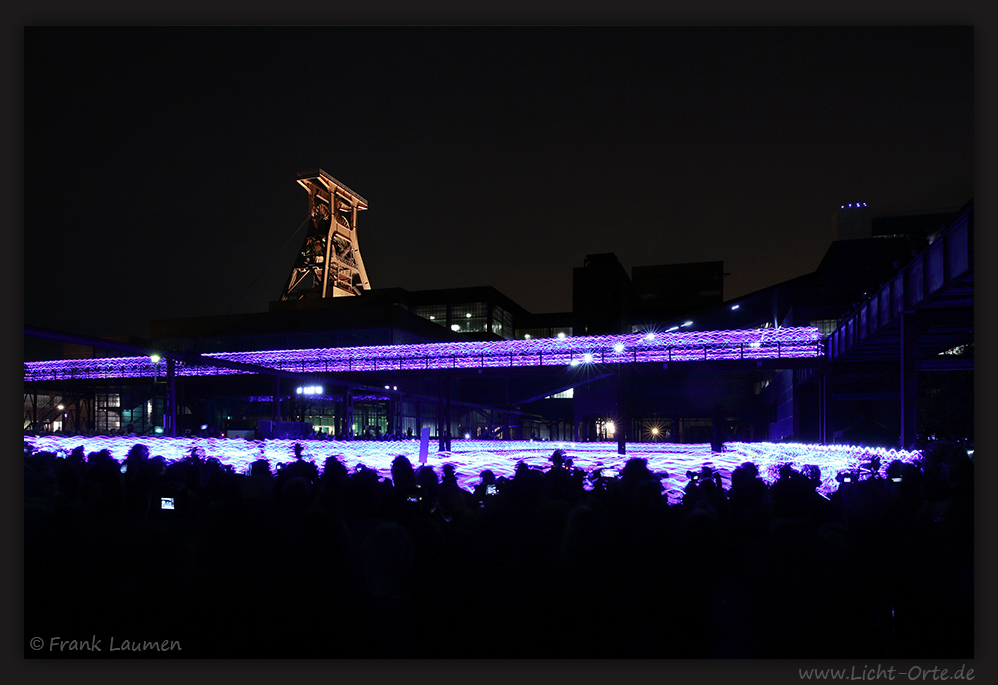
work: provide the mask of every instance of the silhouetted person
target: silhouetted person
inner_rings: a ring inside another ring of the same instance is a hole
[[[451,464],[445,464],[439,487],[439,502],[441,515],[448,521],[465,515],[469,509],[476,505],[473,495],[459,485],[456,475],[455,467]]]
[[[427,465],[421,465],[416,472],[416,484],[420,487],[424,497],[423,512],[432,512],[436,510],[439,500],[439,490],[440,484],[436,473],[433,468]]]
[[[251,464],[250,474],[243,479],[241,486],[241,494],[246,504],[250,507],[251,511],[256,511],[261,514],[265,513],[274,495],[275,487],[274,479],[268,460],[260,458]]]
[[[318,483],[319,475],[317,466],[313,463],[305,460],[303,456],[303,447],[300,442],[294,445],[295,460],[279,468],[277,476],[277,486],[279,491],[283,485],[283,481],[293,478],[301,478],[308,482],[310,488]]]
[[[494,472],[488,469],[484,469],[480,475],[480,481],[475,487],[473,494],[474,499],[480,506],[484,506],[489,499],[498,495],[498,487]]]
[[[124,483],[125,489],[125,509],[127,517],[135,519],[144,519],[148,514],[150,503],[152,481],[149,470],[149,450],[144,444],[134,444],[126,456],[125,465]]]
[[[89,456],[84,476],[84,498],[90,511],[101,517],[115,517],[121,515],[124,499],[124,486],[121,465],[115,461],[107,449],[103,449]]]
[[[325,461],[319,484],[319,498],[324,508],[331,513],[341,513],[344,506],[349,475],[346,467],[337,456],[329,456]]]
[[[411,488],[416,485],[416,478],[415,471],[409,459],[403,455],[398,455],[393,461],[390,470],[394,487],[400,490],[404,491]]]

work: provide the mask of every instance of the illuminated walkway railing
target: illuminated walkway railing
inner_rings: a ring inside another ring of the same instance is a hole
[[[784,328],[596,336],[519,340],[265,351],[204,354],[205,357],[249,364],[296,373],[336,373],[356,371],[404,371],[408,370],[564,366],[591,364],[697,362],[724,360],[751,360],[821,358],[825,352],[818,328]],[[149,357],[113,357],[98,359],[63,360],[25,363],[24,381],[151,377],[166,374],[166,362],[153,363]],[[201,365],[177,364],[177,376],[231,375],[251,372]]]
[[[974,212],[972,208],[949,227],[941,238],[936,240],[914,258],[873,296],[866,301],[852,314],[843,320],[828,338],[829,359],[835,359],[882,329],[899,320],[903,312],[913,310],[937,293],[944,293],[948,285],[974,275]]]

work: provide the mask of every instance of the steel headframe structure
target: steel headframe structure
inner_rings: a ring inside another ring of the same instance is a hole
[[[289,278],[279,300],[322,298],[359,295],[362,290],[370,290],[370,285],[361,256],[357,235],[357,212],[369,208],[366,200],[322,170],[317,170],[299,173],[297,181],[308,192],[309,212],[309,227]]]

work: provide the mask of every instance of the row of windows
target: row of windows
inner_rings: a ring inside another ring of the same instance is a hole
[[[513,335],[513,315],[498,306],[491,306],[491,313],[487,302],[475,302],[451,305],[442,304],[426,305],[411,308],[413,313],[423,318],[460,333],[469,333],[490,332],[505,339],[511,339]]]
[[[818,328],[821,335],[826,336],[832,333],[838,327],[839,321],[838,319],[829,319],[827,320],[819,320],[811,321],[809,325]]]

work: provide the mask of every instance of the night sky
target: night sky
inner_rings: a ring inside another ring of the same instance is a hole
[[[358,219],[360,247],[372,286],[414,290],[492,285],[534,313],[571,310],[572,271],[591,253],[615,252],[624,266],[724,260],[726,300],[815,270],[832,239],[831,216],[840,203],[867,201],[875,216],[956,209],[974,196],[973,30],[969,28],[339,28],[25,28],[24,40],[24,324],[88,335],[148,335],[152,319],[263,311],[279,296],[304,236],[308,194],[296,183],[297,172],[321,168],[367,199],[371,207]]]

